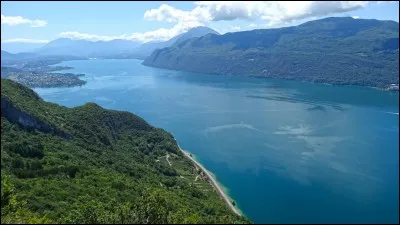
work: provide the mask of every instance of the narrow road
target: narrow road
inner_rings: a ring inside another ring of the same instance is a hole
[[[168,159],[169,158],[169,154],[167,154],[166,159],[170,166],[172,166],[172,165]]]
[[[234,207],[230,199],[224,192],[220,187],[216,181],[211,175],[203,166],[190,156],[191,155],[179,147],[181,146],[177,145],[180,149],[184,154],[184,155],[192,161],[193,161],[196,166],[202,169],[212,184],[216,189],[219,194],[234,213],[240,216],[242,216],[241,215],[238,210]]]

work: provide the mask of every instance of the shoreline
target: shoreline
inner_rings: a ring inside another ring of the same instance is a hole
[[[231,76],[246,77],[260,79],[271,79],[276,80],[304,82],[308,83],[325,85],[330,86],[339,86],[358,87],[372,89],[380,91],[389,92],[399,92],[398,84],[397,83],[397,88],[394,90],[390,89],[391,85],[384,87],[386,88],[380,88],[376,86],[361,85],[353,84],[343,84],[324,82],[319,82],[308,80],[287,79],[283,78],[278,78],[266,77],[258,75],[245,75],[247,76],[229,74],[207,73],[206,74],[215,76]],[[158,67],[153,65],[149,65],[143,64],[143,63],[145,59],[133,58],[86,58],[82,59],[78,59],[64,60],[58,63],[52,64],[48,66],[55,66],[62,63],[63,62],[69,61],[90,60],[116,60],[114,59],[121,60],[135,60],[142,61],[141,65],[148,67],[157,68],[161,69],[181,72],[196,73],[201,73],[203,72],[198,72],[181,70],[169,68],[162,67]]]
[[[191,157],[189,152],[188,152],[184,150],[177,144],[178,148],[179,146],[180,151],[182,151],[187,158],[191,160],[194,164],[202,170],[210,181],[211,181],[211,185],[215,188],[220,196],[225,202],[228,206],[236,215],[241,216],[243,216],[242,215],[236,207],[234,206],[233,205],[230,198],[223,190],[218,183],[207,169],[194,159],[193,155],[192,157]]]

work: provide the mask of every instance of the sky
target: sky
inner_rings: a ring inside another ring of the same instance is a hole
[[[264,29],[298,25],[307,21],[332,16],[350,16],[354,18],[367,19],[390,20],[399,21],[399,1],[390,2],[374,1],[344,1],[320,2],[316,1],[276,2],[272,1],[222,2],[215,1],[211,2],[202,1],[170,2],[144,1],[140,2],[112,1],[75,1],[33,2],[1,1],[1,49],[15,53],[21,51],[29,51],[44,45],[50,41],[59,38],[84,39],[92,41],[122,39],[140,42],[157,41],[164,41],[198,26],[207,26],[221,33],[234,32],[257,29]]]

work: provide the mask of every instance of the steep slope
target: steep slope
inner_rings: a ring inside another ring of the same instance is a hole
[[[144,65],[172,69],[196,72],[232,75],[245,75],[310,81],[337,84],[346,84],[385,87],[392,83],[398,83],[399,61],[398,47],[399,33],[399,26],[397,22],[359,19],[354,19],[350,17],[328,18],[308,22],[298,26],[273,29],[257,30],[223,34],[225,35],[207,35],[180,43],[168,48],[157,50],[143,62]]]
[[[199,180],[194,182],[198,172],[190,161],[179,150],[173,136],[161,129],[154,128],[141,118],[130,113],[104,109],[92,102],[79,107],[69,108],[43,101],[34,91],[12,81],[1,79],[1,201],[1,223],[184,223],[248,223],[247,219],[235,215],[224,203],[206,181]]]

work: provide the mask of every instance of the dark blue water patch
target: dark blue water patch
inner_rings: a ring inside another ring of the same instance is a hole
[[[302,99],[294,97],[271,96],[259,96],[250,95],[246,96],[246,97],[258,99],[262,99],[276,101],[283,101],[293,103],[301,103],[314,106],[308,109],[313,110],[320,110],[324,111],[324,106],[328,106],[332,107],[332,108],[340,111],[344,111],[346,109],[342,106],[337,104],[326,102],[312,100]]]
[[[325,107],[324,106],[316,105],[318,106],[311,107],[306,110],[311,111],[316,111],[314,110],[326,111]]]

